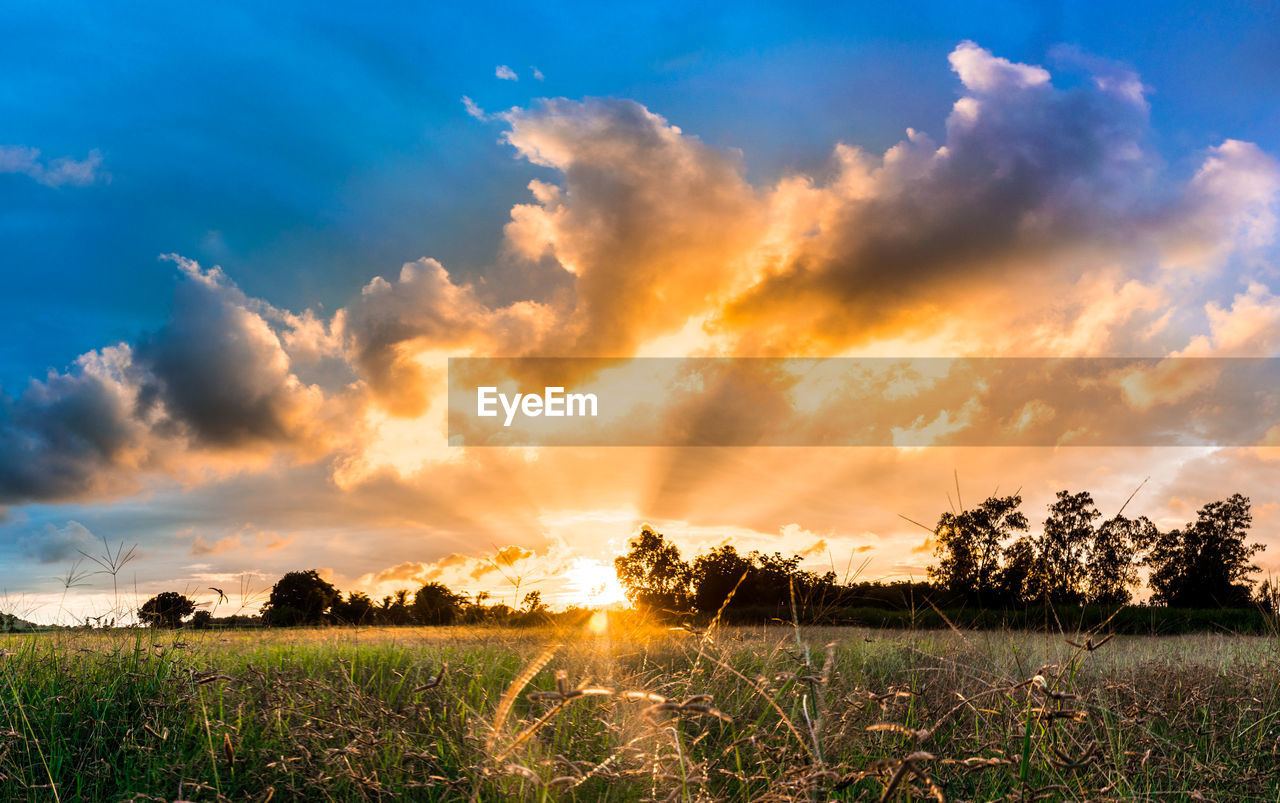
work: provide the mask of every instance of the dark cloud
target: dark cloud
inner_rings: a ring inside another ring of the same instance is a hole
[[[141,471],[179,469],[194,455],[231,449],[320,442],[322,395],[318,388],[305,387],[290,371],[290,360],[266,316],[280,317],[267,306],[246,298],[216,269],[203,273],[196,264],[178,259],[184,274],[169,324],[132,347],[123,344],[84,354],[66,373],[51,372],[45,380],[33,380],[20,397],[4,399],[0,416],[0,503],[66,499],[125,492],[135,488]]]
[[[284,442],[294,439],[311,424],[307,420],[319,400],[292,375],[290,361],[277,334],[263,317],[249,308],[249,301],[215,269],[204,274],[193,263],[181,262],[189,279],[179,284],[170,321],[159,331],[141,341],[135,349],[135,360],[148,374],[140,395],[140,415],[158,405],[168,419],[188,431],[196,445],[232,447],[261,442]]]
[[[45,381],[34,380],[18,399],[5,399],[0,421],[0,502],[10,503],[38,499],[57,499],[125,489],[133,485],[127,469],[137,467],[146,457],[138,449],[147,437],[146,426],[134,416],[135,374],[130,350],[122,345],[79,357],[71,374],[52,373]]]
[[[998,58],[971,43],[962,43],[950,56],[966,92],[950,113],[942,146],[916,130],[876,161],[856,149],[840,148],[836,177],[826,186],[815,188],[829,206],[828,219],[763,280],[735,299],[722,316],[725,327],[746,331],[746,340],[781,348],[817,341],[846,346],[885,333],[934,329],[950,320],[977,319],[975,289],[1016,307],[1041,305],[1027,279],[1033,277],[1043,292],[1049,278],[1075,278],[1102,265],[1124,262],[1128,276],[1141,277],[1195,239],[1203,249],[1227,239],[1247,206],[1271,202],[1273,190],[1253,195],[1218,191],[1223,183],[1197,180],[1174,190],[1159,176],[1159,161],[1148,144],[1148,114],[1142,86],[1134,75],[1107,63],[1077,57],[1074,61],[1095,70],[1086,85],[1065,90],[1052,85],[1048,71]],[[1213,154],[1238,187],[1247,188],[1276,169],[1228,145]]]

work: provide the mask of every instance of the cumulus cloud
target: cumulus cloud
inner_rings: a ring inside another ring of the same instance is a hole
[[[3,397],[0,413],[0,502],[7,503],[116,494],[135,489],[143,472],[174,471],[208,460],[243,458],[249,454],[288,445],[301,454],[321,454],[328,450],[326,400],[319,387],[303,385],[291,371],[290,360],[268,317],[282,318],[267,305],[247,298],[216,268],[204,272],[194,261],[178,260],[183,276],[169,323],[133,345],[121,344],[82,355],[67,372],[51,371],[44,380],[33,380],[18,398]],[[278,326],[302,336],[281,319]]]
[[[1014,63],[1006,59],[995,56],[971,41],[965,41],[956,47],[949,56],[949,62],[965,87],[976,92],[990,93],[1014,89],[1024,89],[1042,86],[1049,83],[1050,75],[1046,69],[1036,66]]]
[[[539,342],[548,323],[542,306],[534,302],[522,302],[495,311],[480,301],[473,286],[455,284],[442,265],[432,258],[405,264],[394,283],[377,276],[364,287],[359,298],[341,313],[340,330],[346,339],[351,361],[368,381],[370,388],[388,410],[403,416],[417,415],[425,410],[432,392],[439,390],[439,375],[434,384],[421,358],[425,351],[448,349],[455,353],[480,350],[520,354],[528,344]]]
[[[559,99],[502,115],[509,126],[506,138],[519,154],[534,164],[555,169],[564,177],[561,185],[535,181],[530,187],[537,203],[514,206],[505,234],[510,249],[529,260],[549,257],[573,277],[572,294],[557,310],[560,320],[540,349],[553,355],[614,356],[631,354],[642,340],[673,332],[715,309],[743,276],[744,262],[763,220],[763,210],[736,154],[718,152],[636,103],[623,100],[570,101]]]
[[[495,70],[495,76],[502,80],[518,81],[518,75],[508,65],[498,65]]]
[[[1161,233],[1177,228],[1169,219],[1179,206],[1162,203],[1152,176],[1157,162],[1146,146],[1146,104],[1126,93],[1105,91],[1096,86],[1067,90],[1056,88],[1043,68],[1011,63],[967,42],[951,53],[951,64],[966,91],[951,110],[942,144],[916,130],[877,159],[855,148],[839,148],[833,176],[825,183],[780,184],[778,194],[812,196],[801,200],[821,212],[801,221],[812,233],[795,233],[789,253],[756,284],[728,305],[725,326],[752,331],[750,336],[776,348],[852,344],[887,334],[937,329],[949,320],[975,324],[969,334],[982,334],[981,320],[998,302],[1032,306],[1054,278],[1059,287],[1079,281],[1088,267],[1123,262],[1130,273],[1141,278],[1152,265]]]
[[[440,576],[442,570],[438,565],[421,562],[409,561],[401,563],[378,572],[361,578],[357,584],[363,587],[374,587],[390,584],[422,585],[431,582]]]
[[[497,550],[492,554],[467,555],[455,552],[433,561],[407,561],[358,577],[355,582],[357,586],[376,594],[386,593],[396,588],[413,587],[432,582],[443,582],[454,587],[467,586],[487,578],[493,583],[511,585],[518,577],[528,581],[528,572],[533,571],[542,577],[556,561],[563,563],[564,557],[551,556],[535,565],[524,563],[535,556],[535,551],[511,545]]]
[[[19,399],[4,398],[0,422],[0,503],[126,492],[136,487],[134,473],[152,462],[150,422],[135,415],[140,385],[131,349],[123,344],[82,355],[68,373],[51,372],[45,380],[33,380]]]
[[[79,160],[68,157],[62,157],[51,160],[43,160],[39,149],[20,145],[16,146],[0,146],[0,173],[23,174],[46,186],[57,187],[65,185],[82,186],[94,183],[101,175],[102,156],[98,150],[91,150],[86,158]]]
[[[319,389],[304,386],[292,372],[290,361],[276,332],[262,316],[251,310],[247,299],[216,267],[205,272],[190,260],[178,260],[188,279],[179,286],[170,322],[135,347],[136,361],[148,369],[139,400],[139,412],[145,416],[150,409],[162,409],[168,420],[185,430],[199,446],[232,447],[261,442],[280,442],[300,439],[313,431],[323,398]]]

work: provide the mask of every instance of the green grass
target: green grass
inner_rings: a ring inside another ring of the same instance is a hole
[[[0,636],[0,800],[364,800],[915,799],[941,794],[947,799],[1193,799],[1280,800],[1280,641],[1264,636],[1117,637],[1094,651],[1069,646],[1061,636],[1007,631],[903,631],[851,628],[723,627],[706,636],[635,624],[618,616],[604,635],[581,630],[445,628],[206,631],[65,631]],[[561,645],[514,696],[510,712],[494,734],[495,715],[512,682],[551,644]],[[439,686],[430,686],[443,664],[448,665]]]

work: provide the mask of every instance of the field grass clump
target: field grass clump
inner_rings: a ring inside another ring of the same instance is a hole
[[[674,630],[616,615],[605,628],[421,628],[204,631],[66,631],[9,635],[0,640],[0,797],[4,800],[815,800],[1280,799],[1280,657],[1276,637],[1216,635],[1144,637],[1015,632],[756,626]]]

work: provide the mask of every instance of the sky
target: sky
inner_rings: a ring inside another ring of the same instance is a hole
[[[1177,527],[1201,505],[1239,490],[1252,497],[1264,571],[1280,570],[1274,449],[1205,447],[450,447],[446,438],[444,365],[448,357],[1275,356],[1280,339],[1275,213],[1280,183],[1280,13],[1264,4],[898,4],[878,10],[836,5],[545,4],[495,9],[393,6],[345,11],[308,4],[108,9],[92,4],[27,3],[7,6],[0,29],[0,393],[0,584],[8,609],[50,622],[96,613],[122,583],[132,598],[177,589],[208,603],[215,585],[250,606],[283,570],[317,567],[342,588],[382,594],[433,579],[509,601],[533,587],[558,604],[601,598],[609,563],[643,522],[653,524],[691,554],[727,541],[741,548],[803,553],[810,565],[871,579],[922,576],[931,548],[921,527],[955,504],[1020,489],[1034,525],[1058,489],[1090,490],[1109,514],[1142,485],[1129,510]],[[1175,419],[1204,414],[1182,391],[1198,378],[1168,373],[1139,378],[1158,398],[1142,405]],[[96,573],[67,584],[69,567],[105,543],[137,545],[136,558],[114,578]],[[973,424],[985,411],[959,394],[948,421]],[[1030,412],[1068,408],[1072,398],[1045,397]]]

